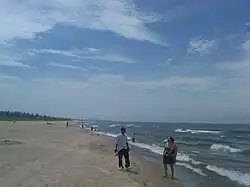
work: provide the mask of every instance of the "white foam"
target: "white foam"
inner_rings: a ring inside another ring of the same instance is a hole
[[[96,134],[104,135],[109,137],[116,138],[119,134],[108,133],[99,131],[95,133],[98,133]],[[128,140],[131,140],[133,138],[128,136],[127,135]]]
[[[205,130],[199,130],[185,129],[177,129],[173,132],[184,133],[199,134],[199,133],[208,134],[217,134],[221,133],[221,131],[217,131]]]
[[[140,127],[140,126],[133,124],[127,124],[126,127]]]
[[[202,164],[202,163],[193,159],[189,156],[186,154],[182,153],[178,153],[177,156],[177,158],[176,159],[183,162],[188,162],[195,165],[199,165]]]
[[[241,149],[233,148],[227,145],[219,144],[212,144],[212,146],[210,148],[213,150],[221,151],[225,151],[234,153],[238,152],[242,152],[242,150]]]
[[[148,145],[148,144],[133,142],[135,143],[131,142],[128,142],[132,145],[140,148],[146,149],[152,152],[157,154],[162,155],[162,154],[164,150],[164,148],[154,145]]]
[[[109,125],[109,127],[120,127],[122,125],[120,124],[113,124]]]
[[[250,174],[246,173],[242,173],[238,171],[233,171],[222,168],[220,168],[216,166],[208,165],[206,168],[209,170],[214,172],[221,176],[222,176],[226,177],[232,181],[236,182],[241,185],[250,186]]]
[[[130,144],[137,147],[148,150],[156,154],[161,155],[163,154],[164,148],[156,145],[155,144],[151,145],[146,144],[142,143],[135,142],[129,141],[129,145]],[[197,161],[191,158],[191,157],[184,153],[178,153],[176,158],[178,161],[191,163],[191,164],[195,165],[199,165],[203,163],[198,161]],[[99,132],[98,133],[100,134],[115,138],[118,134],[107,133]],[[131,140],[131,137],[128,137],[129,140]]]
[[[204,174],[202,170],[198,168],[194,168],[194,167],[186,163],[176,163],[176,165],[185,167],[185,168],[189,169],[198,174],[203,176],[207,176],[208,175]]]
[[[194,153],[199,154],[201,152],[197,151],[191,151]]]
[[[136,146],[140,148],[146,149],[150,151],[159,155],[162,155],[164,150],[164,148],[153,144],[152,146],[147,144],[141,143],[136,143],[130,142],[130,144]],[[186,154],[182,153],[178,153],[176,158],[178,161],[187,162],[192,163],[190,164],[198,165],[202,164],[202,163],[191,158],[191,157]]]

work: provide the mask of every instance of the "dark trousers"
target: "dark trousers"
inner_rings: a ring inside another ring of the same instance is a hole
[[[118,153],[118,165],[119,167],[123,167],[123,162],[122,161],[124,155],[125,161],[125,166],[126,168],[130,167],[130,166],[129,151],[126,149],[121,149]]]

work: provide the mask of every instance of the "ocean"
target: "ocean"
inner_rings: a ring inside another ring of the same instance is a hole
[[[184,186],[191,187],[220,187],[224,186],[231,187],[237,187],[250,186],[250,125],[246,125],[240,124],[236,125],[224,124],[173,123],[152,123],[130,122],[115,122],[99,121],[91,124],[92,126],[96,127],[98,132],[104,135],[115,138],[120,131],[120,127],[123,126],[127,127],[127,134],[130,138],[134,132],[136,136],[136,142],[134,143],[130,142],[132,149],[137,148],[141,149],[146,159],[153,162],[160,164],[162,163],[161,156],[164,148],[164,140],[169,136],[174,137],[179,149],[176,166],[177,170],[176,176]],[[90,124],[86,123],[88,127]]]

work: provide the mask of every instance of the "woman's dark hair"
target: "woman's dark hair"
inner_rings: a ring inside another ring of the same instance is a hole
[[[175,141],[173,137],[169,137],[169,138],[173,143]]]
[[[125,127],[121,127],[121,132],[127,133],[126,132],[126,128]]]

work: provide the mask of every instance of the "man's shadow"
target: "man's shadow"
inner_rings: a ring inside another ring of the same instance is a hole
[[[140,173],[138,171],[134,171],[135,170],[133,170],[128,169],[124,171],[129,173],[138,175]]]

